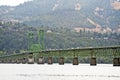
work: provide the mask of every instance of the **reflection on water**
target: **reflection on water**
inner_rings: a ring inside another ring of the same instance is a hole
[[[56,64],[50,65],[44,64],[46,65],[39,65],[35,64],[31,65],[27,64],[23,65],[24,64],[0,64],[0,72],[1,70],[0,76],[0,80],[120,80],[120,67],[113,67],[112,64],[108,64],[93,66],[91,66],[87,64],[80,64],[77,66],[76,64],[75,66],[71,64],[60,65]]]
[[[63,75],[65,74],[61,75],[57,75],[45,74],[16,74],[16,76],[27,77],[31,77],[40,76],[44,76],[48,77],[52,76],[56,77],[55,76],[67,77],[71,76],[69,77],[111,77],[115,78],[113,77],[120,78],[120,76],[112,75]]]

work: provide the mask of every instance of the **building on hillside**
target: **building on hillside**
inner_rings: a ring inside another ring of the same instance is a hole
[[[52,31],[51,30],[47,30],[47,33],[51,33]]]
[[[112,32],[112,29],[108,27],[104,28],[100,27],[102,26],[97,25],[97,27],[93,28],[84,28],[78,27],[80,28],[74,28],[74,31],[77,32],[83,31],[88,32],[92,32],[103,33],[107,33]],[[120,31],[120,28],[117,30]]]

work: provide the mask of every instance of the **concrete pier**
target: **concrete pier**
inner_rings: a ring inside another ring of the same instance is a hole
[[[7,60],[7,63],[10,64],[11,62],[11,60]]]
[[[5,59],[3,63],[6,63],[6,61]]]
[[[10,60],[7,60],[8,65],[10,62],[11,64]]]
[[[91,58],[90,63],[91,66],[96,66],[97,65],[96,60],[96,58]]]
[[[14,64],[16,63],[16,60],[14,59],[10,62]]]
[[[39,57],[38,60],[38,62],[36,63],[40,64],[44,64],[44,58],[43,57]]]
[[[26,64],[27,63],[27,59],[25,58],[22,59],[22,64]]]
[[[20,58],[19,60],[18,58],[16,61],[17,64],[20,64],[21,62]]]
[[[114,58],[113,61],[113,66],[120,66],[120,58]]]
[[[52,64],[53,63],[52,58],[53,57],[48,57],[48,64]]]
[[[4,63],[4,60],[1,60],[1,63]]]
[[[29,56],[28,60],[28,64],[34,64],[34,60],[33,56]]]
[[[119,66],[120,64],[120,57],[119,59]]]
[[[78,65],[79,64],[78,59],[78,57],[74,57],[73,60],[73,65]]]
[[[64,65],[64,57],[60,57],[59,59],[59,63],[60,65]]]
[[[0,62],[1,63],[2,63],[1,59]]]

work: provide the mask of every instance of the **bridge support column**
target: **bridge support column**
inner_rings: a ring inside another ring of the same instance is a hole
[[[16,60],[14,59],[10,62],[14,64],[15,62],[16,64]]]
[[[2,63],[1,59],[0,62],[1,63]]]
[[[4,60],[2,60],[1,63],[4,63]]]
[[[39,57],[38,60],[38,62],[36,63],[40,64],[44,64],[44,58],[43,57]]]
[[[97,65],[96,62],[96,58],[91,58],[90,63],[91,66],[96,66]]]
[[[6,63],[6,60],[4,60],[4,63]]]
[[[12,63],[12,60],[9,60],[8,62],[9,64]]]
[[[2,63],[2,59],[0,59],[0,63]]]
[[[10,60],[7,60],[7,63],[10,64],[11,63]]]
[[[33,56],[29,56],[28,60],[28,64],[34,64],[34,60]]]
[[[120,58],[114,58],[113,61],[113,66],[120,66]]]
[[[10,62],[10,60],[7,60],[8,65]]]
[[[74,57],[73,60],[73,65],[78,65],[78,57]]]
[[[48,64],[52,64],[53,63],[52,58],[53,57],[48,57]]]
[[[120,64],[120,57],[119,59],[119,66]]]
[[[6,63],[9,63],[9,60],[7,60]]]
[[[6,63],[6,60],[4,60],[4,63]]]
[[[27,59],[25,58],[22,59],[22,64],[26,64],[27,63]]]
[[[22,63],[21,62],[20,59],[17,59],[16,62],[18,64]]]
[[[60,65],[64,65],[64,57],[60,57],[59,59],[59,63]]]

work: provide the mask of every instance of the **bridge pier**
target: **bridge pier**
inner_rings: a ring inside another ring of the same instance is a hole
[[[28,60],[28,64],[34,64],[34,60],[33,56],[29,56]]]
[[[114,58],[113,61],[113,66],[120,66],[120,58]]]
[[[11,62],[12,64],[12,60],[8,60],[9,65]]]
[[[1,59],[0,62],[1,63],[2,63]]]
[[[48,57],[48,64],[52,64],[53,63],[52,58],[53,57]]]
[[[1,63],[4,63],[4,60],[2,60]]]
[[[73,60],[73,65],[78,65],[79,61],[78,63],[78,57],[74,57]]]
[[[12,64],[16,63],[16,61],[14,58],[12,61],[11,59],[11,63],[14,63]]]
[[[96,66],[97,65],[96,56],[94,49],[91,49],[91,54],[90,65],[92,66]]]
[[[16,61],[17,64],[20,64],[21,62],[20,58],[19,60],[18,58]]]
[[[91,66],[96,66],[97,65],[96,62],[96,58],[91,58],[90,63]]]
[[[120,57],[119,59],[119,66],[120,64]]]
[[[2,60],[2,64],[3,63],[6,61]]]
[[[6,60],[4,60],[3,63],[6,63]]]
[[[8,59],[6,63],[10,63],[10,61]]]
[[[8,65],[10,62],[10,60],[7,60]]]
[[[1,59],[0,64],[4,62],[2,61]]]
[[[27,63],[27,59],[25,58],[23,58],[22,60],[21,58],[22,64],[26,64]]]
[[[59,60],[59,65],[64,65],[64,57],[60,57]]]
[[[38,62],[36,63],[40,64],[44,64],[44,58],[43,57],[39,57],[38,60]]]

